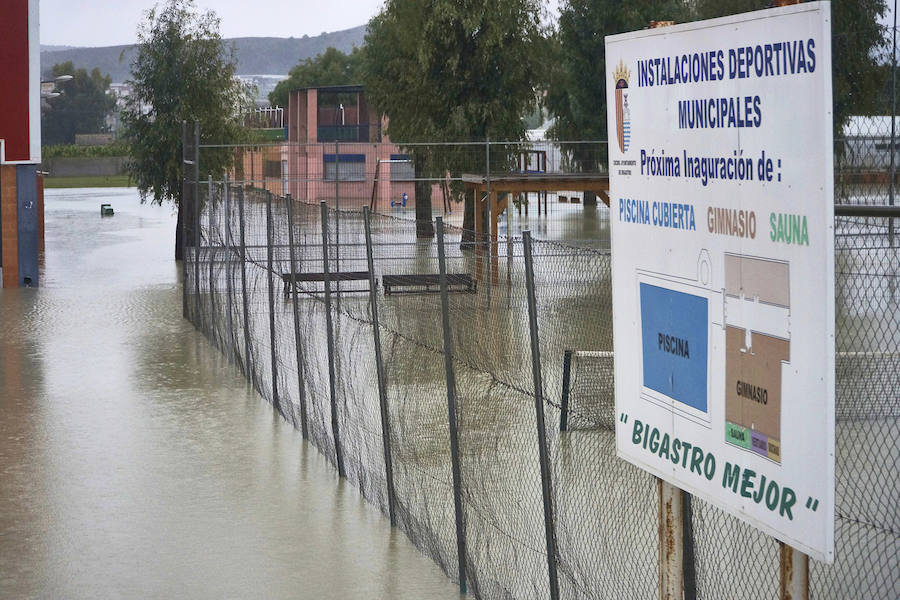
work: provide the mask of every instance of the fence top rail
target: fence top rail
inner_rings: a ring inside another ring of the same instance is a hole
[[[534,172],[522,173],[516,172],[509,174],[491,176],[491,184],[497,184],[508,182],[512,183],[522,181],[539,182],[549,180],[553,181],[563,179],[569,181],[590,182],[599,180],[608,183],[609,178],[607,173],[599,172],[578,172],[548,171],[546,172]],[[465,183],[482,184],[487,182],[486,176],[482,174],[463,173],[456,179],[460,179]]]
[[[563,171],[556,171],[538,174],[526,174],[493,169],[491,177],[492,184],[512,183],[520,181],[525,182],[555,184],[557,180],[564,180],[572,185],[603,184],[605,191],[608,181],[608,173],[604,171],[583,171],[575,174]],[[229,184],[240,186],[271,182],[288,183],[323,183],[334,184],[336,180],[332,177],[290,177],[272,176],[229,180]],[[456,182],[480,184],[485,182],[477,180],[479,176],[456,175],[451,174],[425,177],[405,177],[392,179],[392,183],[401,183],[430,182],[434,183],[447,182]],[[338,183],[345,185],[366,183],[370,184],[373,178],[373,172],[369,171],[356,178],[339,178]],[[222,185],[223,180],[211,180],[214,185]],[[186,183],[197,183],[192,178],[186,177]],[[573,188],[562,187],[551,190],[569,190]],[[210,180],[201,179],[200,183],[207,184]],[[577,188],[572,191],[584,191]],[[526,191],[538,191],[533,188]]]
[[[837,216],[878,217],[887,218],[900,218],[900,206],[896,206],[848,204],[836,204],[834,207],[834,214]]]
[[[471,146],[482,147],[486,145],[495,146],[518,146],[555,145],[605,145],[609,143],[605,140],[492,140],[413,142],[401,142],[393,141],[387,142],[345,141],[323,142],[304,142],[283,140],[285,141],[255,143],[251,142],[239,143],[201,143],[197,147],[202,149],[225,148],[281,148],[291,146],[321,146],[332,147],[336,144],[347,145],[395,146],[407,148],[443,146]]]

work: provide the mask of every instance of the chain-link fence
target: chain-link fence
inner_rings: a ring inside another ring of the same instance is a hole
[[[606,142],[557,142],[425,143],[403,144],[336,141],[328,143],[301,143],[287,142],[234,146],[203,145],[203,156],[220,160],[223,153],[231,153],[230,177],[249,188],[268,191],[280,197],[290,194],[297,201],[317,204],[324,199],[334,209],[358,210],[367,205],[372,212],[413,219],[416,205],[428,205],[449,224],[474,230],[476,226],[473,208],[462,199],[475,188],[467,179],[476,175],[483,179],[484,192],[502,193],[509,210],[499,215],[498,227],[501,234],[518,236],[527,228],[544,238],[591,245],[608,243],[608,213],[597,208],[604,205],[608,176],[603,159],[606,155]]]
[[[835,170],[836,369],[836,485],[835,530],[836,560],[832,567],[811,563],[811,591],[823,597],[900,597],[900,469],[900,348],[900,240],[896,236],[900,213],[896,210],[898,185],[900,119],[888,117],[852,117],[843,129],[844,137],[837,140]]]
[[[457,161],[419,170],[392,148],[365,148],[364,183],[345,180],[340,158],[351,153],[340,144],[331,180],[326,156],[314,159],[324,169],[276,181],[255,179],[185,180],[185,201],[194,203],[185,224],[185,315],[242,369],[254,386],[327,457],[330,462],[444,571],[477,598],[649,598],[658,594],[658,481],[615,455],[608,209],[582,205],[559,222],[594,219],[598,225],[539,226],[542,219],[552,223],[556,200],[547,216],[519,219],[510,191],[497,236],[488,243],[463,216],[464,173],[491,174],[491,183],[512,172],[524,146],[449,145],[418,148],[419,153],[458,152]],[[900,257],[883,217],[838,217],[836,247],[837,362],[836,561],[832,566],[811,561],[811,597],[900,598],[900,451],[896,440],[900,437]],[[700,499],[685,497],[685,598],[779,597],[779,543]],[[416,183],[430,185],[434,213],[443,214],[434,237],[420,238],[411,198],[404,208],[402,193],[423,193]],[[547,154],[559,152],[558,165],[566,164],[566,145],[547,145]],[[446,181],[450,205],[435,199]],[[406,169],[403,180],[390,179],[396,165]],[[373,163],[369,151],[395,157]],[[187,139],[187,156],[203,154]],[[263,150],[239,147],[238,156]]]

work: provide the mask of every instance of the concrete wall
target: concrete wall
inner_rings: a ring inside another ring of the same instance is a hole
[[[88,158],[78,157],[66,158],[59,157],[43,159],[42,170],[49,173],[49,177],[66,176],[108,176],[125,174],[125,163],[128,157],[100,157]]]

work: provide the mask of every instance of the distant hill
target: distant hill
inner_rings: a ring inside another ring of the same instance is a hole
[[[49,52],[65,50],[76,48],[75,46],[59,45],[50,45],[40,44],[40,52]]]
[[[325,52],[328,47],[333,47],[346,53],[350,52],[354,46],[361,47],[364,42],[366,24],[351,29],[323,34],[313,37],[291,38],[260,37],[236,38],[232,40],[236,45],[238,60],[238,75],[261,74],[286,74],[299,61]]]
[[[234,38],[225,40],[235,44],[238,63],[237,74],[242,75],[270,74],[275,75],[286,74],[298,61],[313,57],[331,47],[348,53],[354,46],[363,46],[366,25],[362,25],[354,28],[310,37],[292,38],[258,37]],[[135,56],[136,45],[103,47],[56,49],[52,46],[43,46],[41,53],[41,69],[43,74],[48,74],[54,64],[72,61],[76,68],[84,68],[89,71],[96,67],[104,74],[109,74],[114,82],[123,82],[130,78],[130,65]]]
[[[41,52],[41,71],[43,77],[47,77],[55,64],[71,61],[76,68],[83,68],[90,72],[94,67],[99,68],[102,74],[107,74],[111,75],[113,82],[123,82],[130,77],[129,73],[130,63],[134,57],[135,45],[89,48],[75,48],[63,50]],[[123,61],[119,61],[121,55]]]

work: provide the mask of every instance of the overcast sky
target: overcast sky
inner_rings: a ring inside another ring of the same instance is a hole
[[[213,9],[221,19],[221,33],[225,38],[258,36],[267,37],[299,37],[346,29],[365,24],[382,6],[384,0],[265,0],[258,2],[243,0],[195,0],[200,9]],[[143,20],[144,12],[155,5],[155,0],[40,0],[41,44],[83,46],[105,46],[136,43],[137,24]],[[548,6],[556,6],[558,0],[548,0]]]
[[[256,2],[245,0],[196,0],[197,8],[214,10],[221,19],[221,33],[225,38],[256,36],[287,37],[300,37],[351,28],[365,23],[381,8],[382,0],[341,0],[337,2],[302,0],[272,0]],[[138,23],[143,21],[145,12],[156,4],[155,0],[40,0],[41,44],[84,46],[105,46],[135,43]]]
[[[300,37],[351,28],[366,23],[382,6],[384,0],[272,0],[257,2],[245,0],[195,0],[198,7],[215,11],[221,19],[221,33],[225,38],[258,36],[275,37]],[[138,23],[142,21],[144,12],[155,4],[155,0],[40,0],[41,44],[84,46],[105,46],[135,43]],[[882,21],[891,26],[894,0],[888,0],[889,12]],[[558,0],[547,0],[545,4],[555,12]]]

